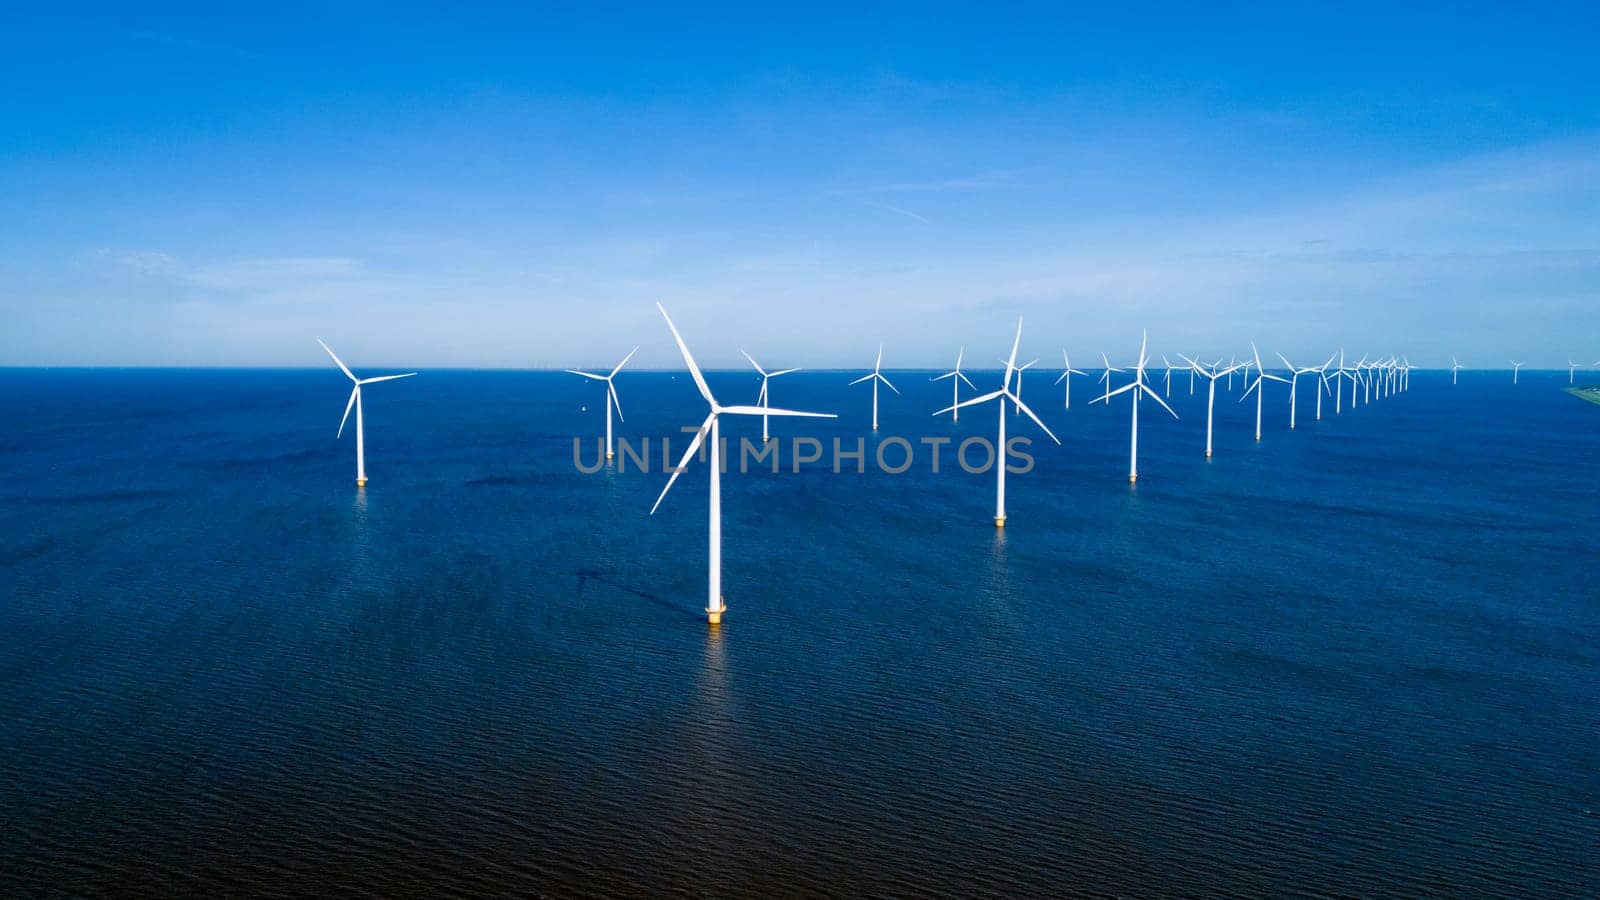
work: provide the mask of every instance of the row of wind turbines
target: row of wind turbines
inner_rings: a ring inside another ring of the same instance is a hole
[[[1304,375],[1315,375],[1315,418],[1321,420],[1324,394],[1334,397],[1334,414],[1342,413],[1347,385],[1352,409],[1408,390],[1413,366],[1403,356],[1347,363],[1343,349],[1318,366],[1297,366],[1280,353],[1288,378],[1266,370],[1252,341],[1250,358],[1206,363],[1182,353],[1180,366],[1163,357],[1166,398],[1171,396],[1173,373],[1188,373],[1191,397],[1197,378],[1207,383],[1206,457],[1212,457],[1216,385],[1225,378],[1231,392],[1236,374],[1245,381],[1243,400],[1256,396],[1255,439],[1261,441],[1265,381],[1289,385],[1289,428],[1296,426],[1298,387]],[[754,405],[723,405],[715,398],[688,346],[663,306],[656,305],[709,411],[650,510],[653,516],[689,463],[708,443],[708,538],[707,619],[718,626],[726,609],[721,576],[721,465],[720,416],[761,416],[764,443],[770,441],[770,417],[837,418],[837,414],[772,407],[770,381],[800,369],[767,370],[747,353],[741,351],[762,379]],[[1059,446],[1060,440],[1022,399],[1023,374],[1039,360],[1017,365],[1023,324],[1019,317],[1010,354],[1004,361],[999,389],[962,399],[961,385],[978,390],[962,369],[964,347],[958,351],[955,368],[930,380],[951,380],[951,404],[933,413],[959,419],[960,411],[993,402],[997,410],[997,452],[994,526],[1005,528],[1007,401],[1014,415],[1023,414]],[[1145,333],[1128,383],[1114,387],[1115,376],[1128,373],[1103,355],[1102,392],[1089,402],[1106,404],[1119,395],[1130,394],[1129,482],[1137,483],[1140,401],[1147,397],[1175,418],[1177,414],[1148,379],[1151,359]],[[357,484],[366,486],[362,399],[362,386],[413,376],[416,372],[359,379],[324,342],[317,341],[354,385],[338,431],[340,437],[353,407],[356,415]],[[612,415],[623,420],[615,379],[640,348],[636,347],[606,374],[571,369],[570,373],[605,384],[605,454],[614,459]],[[849,385],[871,384],[871,428],[879,429],[879,385],[901,393],[882,372],[883,348],[881,344],[872,370]],[[1087,375],[1074,367],[1063,349],[1063,368],[1055,383],[1063,388],[1064,409],[1071,409],[1072,377]],[[1453,385],[1462,366],[1453,358],[1451,370]],[[1522,364],[1513,362],[1514,384]]]

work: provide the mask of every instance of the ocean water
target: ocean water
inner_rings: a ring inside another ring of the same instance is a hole
[[[651,517],[665,474],[574,468],[572,439],[601,433],[602,396],[593,383],[557,373],[434,371],[367,391],[368,489],[355,489],[352,438],[334,439],[348,384],[335,369],[307,371],[0,370],[0,896],[486,893],[772,896],[1157,894],[1594,896],[1600,893],[1600,408],[1563,394],[1564,374],[1423,373],[1408,393],[1313,422],[1309,378],[1292,433],[1283,386],[1269,384],[1263,441],[1252,440],[1254,403],[1219,391],[1215,458],[1203,458],[1204,392],[1174,380],[1176,420],[1144,403],[1139,484],[1127,484],[1128,403],[1089,407],[1094,382],[1077,378],[1070,412],[1048,378],[1030,374],[1024,395],[1064,442],[1058,449],[1017,417],[1037,465],[1008,481],[1009,528],[992,528],[993,479],[919,457],[909,472],[733,471],[723,478],[725,625],[705,626],[706,469],[694,464]],[[869,393],[843,372],[807,372],[773,381],[773,404],[843,413],[838,422],[773,421],[775,435],[854,439],[867,433]],[[892,372],[878,437],[993,436],[994,408],[966,412],[958,425],[929,416],[949,395],[924,372]],[[658,440],[705,415],[685,373],[623,373],[621,436]],[[754,375],[711,373],[722,402],[754,402]],[[759,422],[726,420],[724,437],[759,436]]]

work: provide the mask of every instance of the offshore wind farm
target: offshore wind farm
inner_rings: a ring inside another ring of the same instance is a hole
[[[690,897],[1600,896],[1600,565],[1600,360],[1600,107],[1593,9],[1499,15],[1483,10],[976,10],[493,10],[221,17],[211,10],[34,11],[0,33],[11,114],[0,134],[0,179],[13,227],[0,242],[0,897],[427,896]]]

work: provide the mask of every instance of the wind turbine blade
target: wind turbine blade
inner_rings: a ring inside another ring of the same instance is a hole
[[[1099,397],[1093,398],[1090,403],[1109,401],[1109,399],[1134,388],[1137,386],[1137,382],[1133,382]]]
[[[1287,369],[1292,372],[1295,371],[1295,367],[1280,351],[1277,355],[1284,363]]]
[[[881,370],[881,362],[884,349],[884,345],[880,343],[880,346],[875,364],[874,372],[876,373]]]
[[[650,514],[653,515],[677,478],[686,467],[703,442],[717,413],[713,411],[705,420],[669,478],[656,502],[652,507]]]
[[[976,397],[971,398],[943,409],[937,411],[932,415],[936,416],[951,412],[955,410],[984,403],[1004,395],[1005,391],[995,391]]]
[[[567,369],[566,372],[576,375],[595,380],[606,381],[608,377],[576,370]]]
[[[356,401],[359,391],[359,383],[354,386],[347,402],[347,406],[340,423],[338,431],[336,435],[336,440],[342,436],[342,430]]]
[[[976,389],[974,384],[963,374],[958,371],[957,376],[961,381],[967,384],[969,388]]]
[[[754,359],[745,351],[741,348],[740,352],[750,363],[756,370],[759,373],[765,377],[769,376]]]
[[[320,338],[316,340],[335,362],[340,369],[353,381],[360,381],[351,371]]]
[[[900,393],[888,379],[880,374],[876,375],[876,376],[884,385],[888,387],[897,394]]]
[[[639,348],[636,345],[616,366],[610,373],[610,377],[613,377],[622,370]]]
[[[1013,345],[1007,363],[1006,376],[1005,381],[1008,386],[1010,373],[1015,367],[1015,362],[1020,344],[1020,335],[1022,328],[1022,319],[1019,315],[1018,323]]]
[[[1035,415],[1033,411],[1014,394],[1007,392],[1006,396],[1013,401],[1016,407],[1022,411],[1040,427],[1053,441],[1059,445],[1060,441],[1040,419]],[[1004,452],[1004,448],[1001,448],[999,452]]]
[[[1259,353],[1253,341],[1250,342],[1250,343],[1254,360],[1255,368],[1259,371],[1264,371],[1260,361]]]
[[[716,403],[702,374],[685,343],[663,306],[658,301],[657,306],[670,330],[697,387],[705,400],[714,408]]]
[[[1145,385],[1141,384],[1140,386],[1144,393],[1157,402],[1165,409],[1176,419],[1178,418],[1177,414],[1172,409],[1159,395],[1159,394]]]
[[[852,386],[872,379],[876,373],[869,373],[869,374],[850,382],[848,386]]]
[[[957,372],[952,371],[930,379],[930,381],[936,382],[944,380],[948,378],[953,378],[957,376]]]
[[[1063,371],[1054,384],[1059,384],[1063,381],[1069,376],[1070,372],[1068,371]]]
[[[611,396],[619,421],[624,421],[623,414],[620,405],[620,400],[614,386],[614,383],[607,379],[607,388]]]
[[[837,414],[808,412],[761,406],[736,405],[717,408],[717,414],[728,414],[762,416],[778,416],[828,418],[837,418]]]
[[[801,371],[800,367],[791,368],[775,371],[770,373],[766,373],[766,377],[770,378],[774,378],[779,376]]]
[[[955,370],[959,372],[964,356],[964,345],[958,349],[958,358],[956,363]]]
[[[416,375],[417,373],[409,373],[376,377],[363,379],[358,382],[360,384],[368,384],[399,379]]]

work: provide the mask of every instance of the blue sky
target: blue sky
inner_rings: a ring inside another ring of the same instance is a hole
[[[616,6],[573,14],[504,10],[275,6],[261,18],[220,18],[211,6],[0,10],[0,365],[323,365],[317,335],[363,366],[562,366],[610,362],[638,343],[642,365],[677,364],[653,303],[665,302],[706,365],[737,365],[740,346],[777,365],[860,367],[886,342],[886,365],[945,365],[959,343],[982,359],[1003,348],[1018,314],[1032,355],[1134,353],[1143,327],[1157,350],[1225,354],[1258,343],[1309,359],[1337,348],[1408,353],[1414,362],[1500,366],[1511,356],[1547,366],[1600,359],[1600,17],[1593,4],[1514,8],[1455,4],[1428,10],[1278,3],[1259,8],[1100,4],[1089,10],[992,5],[942,11],[796,7],[786,20],[739,6],[690,14]]]

